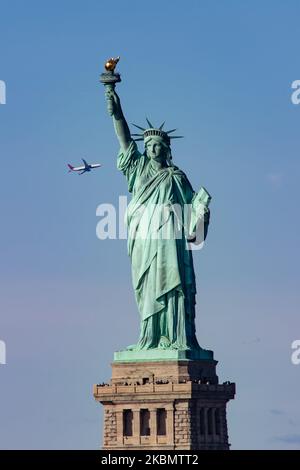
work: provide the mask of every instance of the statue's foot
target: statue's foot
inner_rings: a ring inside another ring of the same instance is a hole
[[[166,337],[161,337],[160,341],[159,342],[158,348],[161,349],[170,349],[171,345],[171,344],[170,340]]]

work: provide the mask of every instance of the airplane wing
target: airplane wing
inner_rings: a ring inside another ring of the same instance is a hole
[[[85,167],[89,167],[89,164],[85,161],[87,160],[83,159],[82,160],[84,163]]]

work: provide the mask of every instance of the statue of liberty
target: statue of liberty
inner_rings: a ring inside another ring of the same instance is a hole
[[[197,226],[197,221],[202,220],[203,232],[203,241],[206,237],[210,214],[208,207],[210,196],[203,187],[197,194],[193,189],[185,173],[173,164],[171,149],[171,139],[181,137],[171,135],[175,129],[165,132],[163,124],[155,128],[147,118],[147,128],[134,125],[140,130],[140,134],[131,134],[129,127],[123,113],[119,97],[115,91],[115,82],[120,81],[119,74],[113,74],[117,60],[111,59],[106,65],[107,73],[102,74],[101,80],[105,85],[109,113],[112,117],[116,134],[120,144],[120,150],[117,160],[117,166],[126,178],[132,198],[128,206],[126,215],[128,231],[128,251],[131,261],[133,286],[141,323],[138,343],[128,347],[126,351],[159,350],[165,350],[190,351],[199,356],[204,350],[200,347],[196,338],[195,325],[195,306],[196,286],[192,252],[190,245],[195,239],[195,234],[191,228]],[[144,152],[139,152],[136,141],[144,141]],[[186,206],[192,208],[188,213],[185,209]]]

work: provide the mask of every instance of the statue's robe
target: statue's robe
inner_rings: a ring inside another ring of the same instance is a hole
[[[128,205],[126,217],[128,229],[128,252],[131,259],[133,285],[136,299],[141,319],[141,330],[139,342],[135,345],[134,349],[164,348],[187,349],[199,349],[195,333],[195,301],[196,287],[192,253],[188,246],[184,208],[184,204],[191,204],[195,194],[185,174],[175,166],[168,166],[159,170],[152,168],[151,159],[138,151],[136,144],[132,141],[127,151],[119,151],[117,166],[123,172],[127,179],[129,192],[132,192],[132,199]],[[177,208],[182,209],[180,214]]]

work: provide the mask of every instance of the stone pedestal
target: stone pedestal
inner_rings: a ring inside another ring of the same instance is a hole
[[[104,435],[103,449],[112,450],[138,449],[143,450],[200,450],[204,449],[219,450],[229,450],[226,414],[226,403],[235,396],[235,384],[228,382],[219,385],[216,370],[217,360],[174,360],[172,361],[130,362],[113,362],[112,367],[112,378],[110,384],[94,385],[94,398],[104,405]]]

